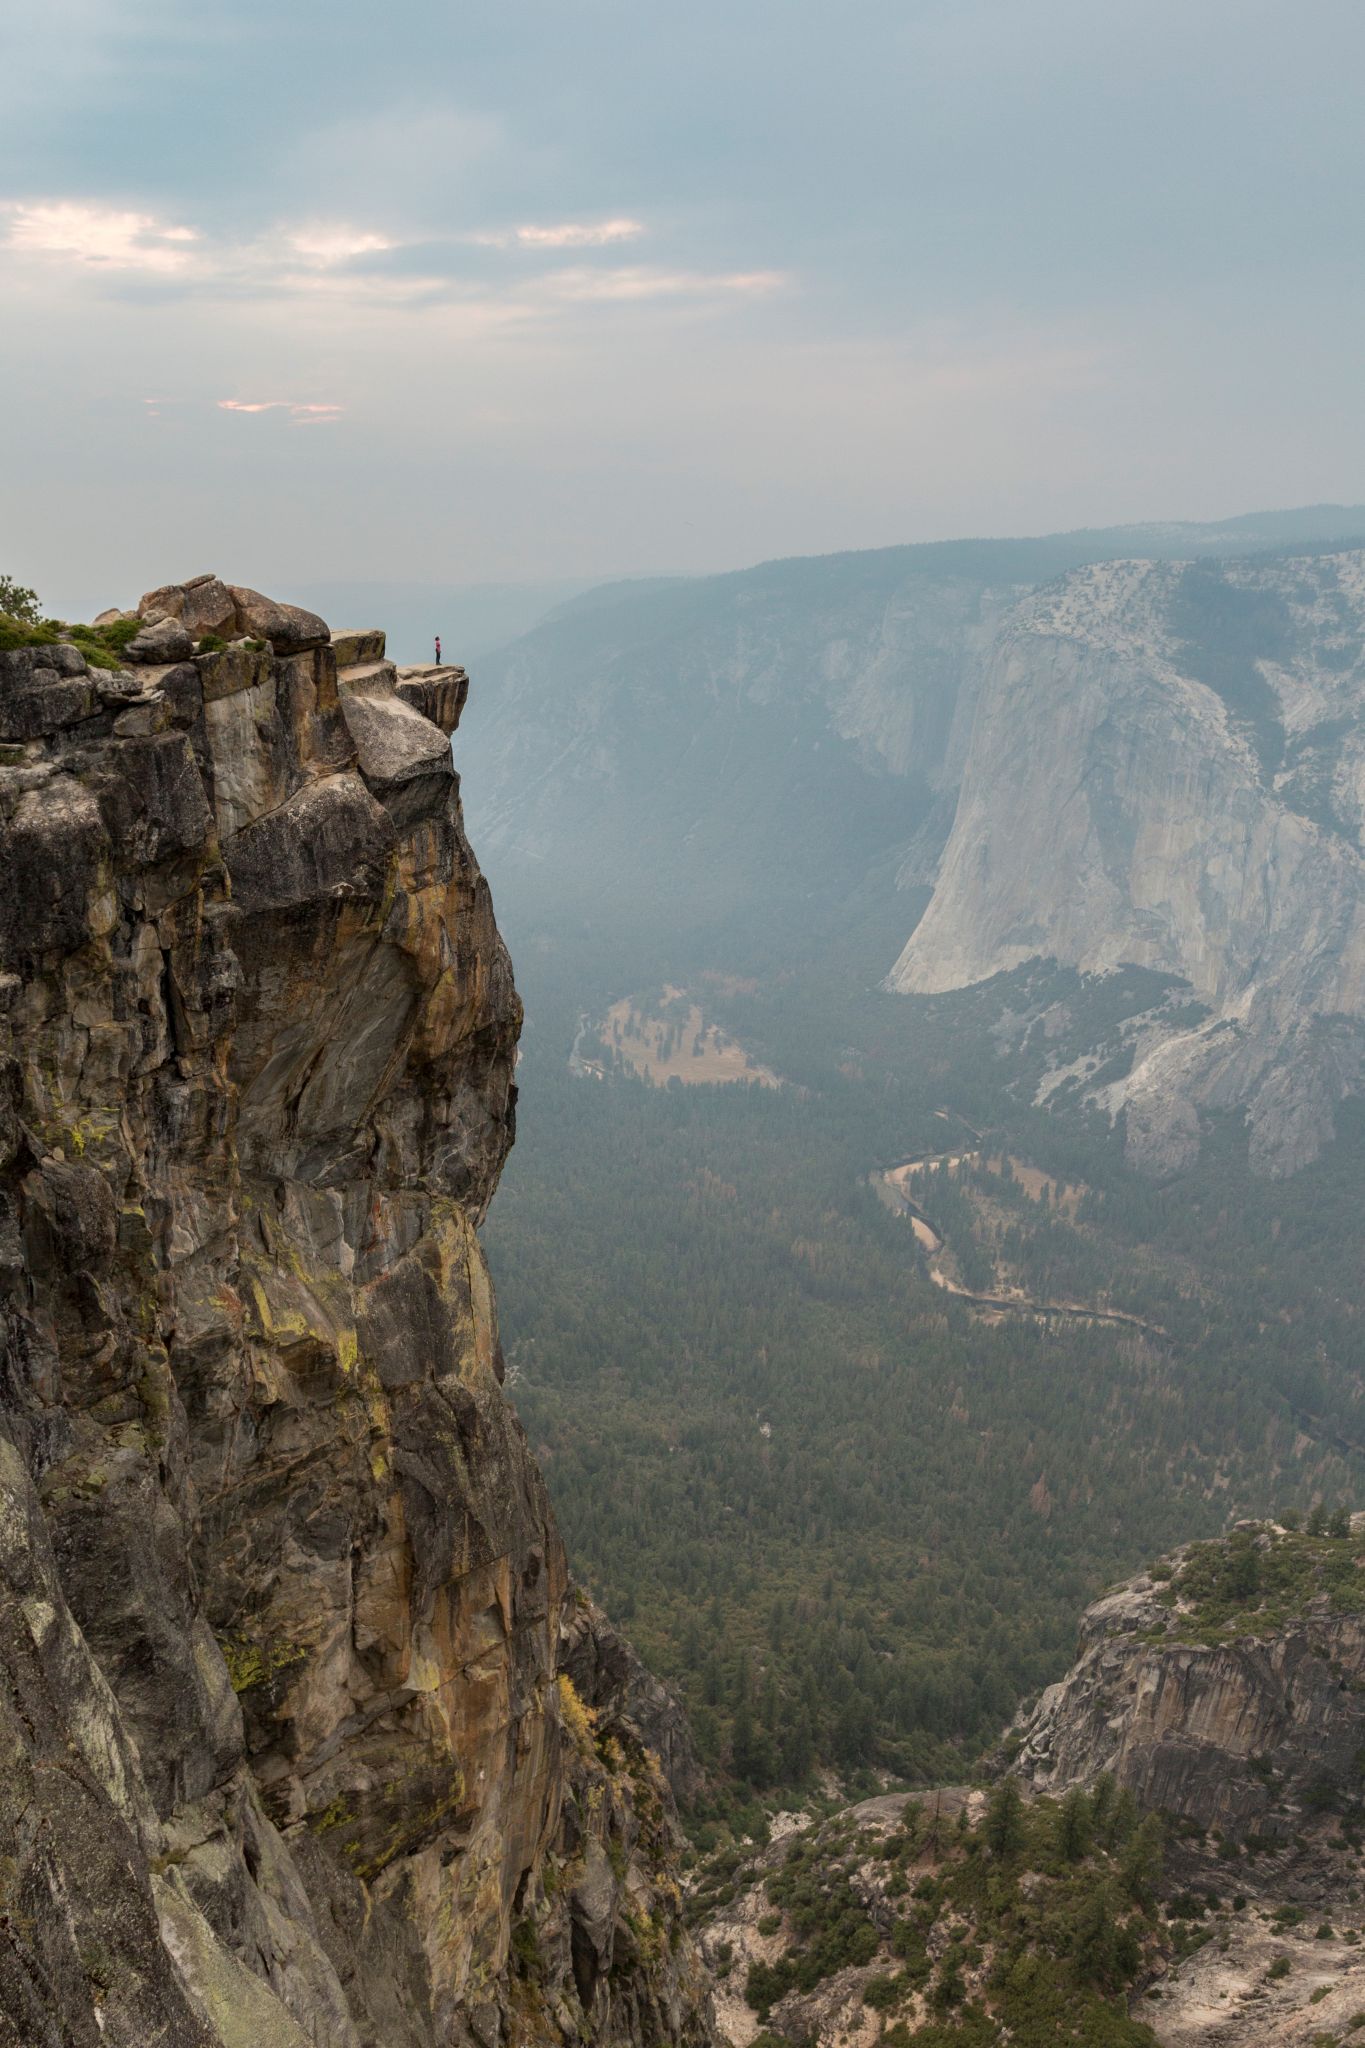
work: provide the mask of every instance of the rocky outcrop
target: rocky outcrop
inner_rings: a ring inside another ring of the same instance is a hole
[[[1044,956],[1098,976],[1129,962],[1180,980],[1204,1012],[1198,1023],[1155,1024],[1136,1038],[1130,1071],[1093,1098],[1127,1120],[1128,1149],[1138,1163],[1163,1172],[1185,1163],[1199,1144],[1201,1111],[1246,1108],[1253,1164],[1270,1172],[1294,1171],[1330,1138],[1336,1106],[1365,1072],[1365,555],[1349,553],[1223,565],[1124,562],[1081,568],[1022,606],[998,646],[976,712],[955,819],[932,902],[892,972],[889,986],[909,993],[957,989]]]
[[[301,607],[281,603],[247,587],[226,585],[213,574],[202,574],[182,584],[167,585],[142,596],[136,614],[148,624],[130,645],[130,654],[157,632],[164,634],[171,623],[192,642],[208,636],[228,640],[245,636],[267,643],[276,654],[298,653],[328,644],[331,637],[326,623],[316,614]]]
[[[1232,1606],[1211,1626],[1208,1609],[1186,1597],[1187,1568],[1205,1578],[1219,1546],[1200,1546],[1162,1566],[1160,1577],[1142,1574],[1090,1607],[1083,1619],[1076,1663],[1017,1723],[1005,1745],[1011,1768],[1038,1792],[1058,1793],[1109,1773],[1144,1805],[1240,1839],[1286,1842],[1300,1833],[1307,1815],[1329,1812],[1354,1799],[1365,1726],[1365,1609],[1352,1583],[1362,1569],[1353,1555],[1344,1556],[1347,1599],[1316,1591],[1306,1573],[1295,1598],[1284,1592]],[[1251,1557],[1282,1551],[1287,1561],[1297,1544],[1269,1529],[1252,1538]]]
[[[449,740],[468,683],[460,670],[395,671],[375,634],[329,637],[315,616],[206,577],[151,593],[139,610],[160,655],[132,672],[92,672],[69,643],[0,652],[0,1672],[0,2040],[104,2047],[447,2048],[447,2044],[706,2042],[706,1989],[679,1920],[668,1787],[625,1703],[598,1724],[559,1664],[576,1612],[543,1484],[502,1388],[495,1308],[477,1233],[512,1137],[519,1005],[485,884],[465,838]],[[234,643],[185,660],[166,628]]]
[[[579,1593],[561,1625],[559,1663],[583,1699],[591,1704],[606,1735],[629,1730],[656,1758],[678,1805],[692,1805],[704,1789],[705,1777],[684,1712],[676,1696],[651,1673],[598,1607]]]

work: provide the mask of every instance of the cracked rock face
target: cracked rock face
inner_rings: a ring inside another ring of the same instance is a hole
[[[468,686],[461,670],[395,671],[375,633],[330,637],[315,616],[208,577],[149,594],[137,674],[92,672],[69,644],[0,656],[0,2042],[213,2048],[428,2048],[520,2042],[703,2043],[711,2039],[706,1985],[679,1921],[669,1788],[629,1707],[648,1682],[627,1682],[607,1623],[573,1595],[544,1487],[502,1388],[494,1303],[477,1233],[512,1138],[519,1004],[486,887],[464,835],[449,740]],[[186,660],[183,642],[212,633],[240,643]],[[574,1642],[579,1686],[561,1678],[561,1640]]]

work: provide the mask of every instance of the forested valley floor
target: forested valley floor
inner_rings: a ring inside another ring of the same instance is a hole
[[[668,938],[604,933],[512,892],[498,901],[527,1005],[518,1142],[487,1227],[513,1394],[547,1476],[576,1568],[687,1705],[721,1805],[790,1793],[831,1769],[848,1788],[959,1777],[997,1736],[1020,1700],[1063,1671],[1085,1602],[1172,1543],[1220,1530],[1235,1516],[1358,1499],[1365,1443],[1356,1280],[1365,1250],[1365,1114],[1348,1107],[1328,1154],[1288,1183],[1251,1178],[1238,1121],[1211,1129],[1198,1167],[1160,1187],[1124,1167],[1120,1133],[1082,1103],[1082,1088],[1128,1058],[1132,1019],[1183,994],[1134,969],[1089,984],[1043,965],[955,997],[910,999],[881,992],[889,939],[875,914],[810,929]],[[960,1288],[1120,1310],[1150,1327],[975,1308],[931,1270],[930,1246],[879,1194],[876,1178],[905,1161],[951,1157],[918,1186]],[[644,1080],[630,1066],[632,1042],[709,1053],[728,1042],[782,1086]],[[1032,1106],[1043,1075],[1053,1076],[1053,1108]]]

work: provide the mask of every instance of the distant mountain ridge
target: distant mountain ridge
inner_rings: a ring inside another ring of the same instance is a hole
[[[909,844],[960,774],[976,689],[1004,612],[1029,591],[1085,563],[1144,553],[1165,558],[1266,547],[1315,546],[1365,533],[1365,505],[1258,514],[1210,525],[1134,526],[1025,539],[934,542],[771,562],[722,575],[607,584],[569,598],[526,633],[479,659],[461,752],[472,768],[475,829],[504,872],[544,870],[556,888],[565,856],[574,876],[601,869],[640,907],[685,883],[699,917],[850,887],[876,861]]]
[[[1361,806],[1357,761],[1361,723],[1357,599],[1326,566],[1365,546],[1365,506],[1320,506],[1215,522],[1134,526],[1025,539],[942,542],[767,563],[721,576],[614,585],[578,595],[477,668],[460,760],[473,767],[473,826],[501,885],[597,919],[763,930],[834,910],[857,893],[936,888],[922,932],[913,932],[921,901],[905,898],[906,953],[885,963],[897,989],[959,988],[1042,954],[1095,973],[1129,959],[1186,979],[1226,1028],[1204,1035],[1198,1073],[1146,1046],[1134,1082],[1103,1105],[1129,1114],[1134,1149],[1155,1168],[1175,1166],[1198,1141],[1199,1110],[1258,1100],[1258,1159],[1272,1171],[1289,1170],[1315,1154],[1363,1064],[1352,966],[1333,978],[1336,953],[1353,960]],[[1167,566],[1134,584],[1150,614],[1137,632],[1161,675],[1125,728],[1121,810],[1139,834],[1151,778],[1183,767],[1208,785],[1183,812],[1182,911],[1165,913],[1164,853],[1144,840],[1139,872],[1118,880],[1119,855],[1059,857],[1050,835],[1108,738],[1104,696],[1118,662],[1113,617],[1086,619],[1086,605],[1111,606],[1128,561]],[[1244,817],[1241,840],[1217,844],[1219,871],[1264,858],[1237,909],[1200,902],[1201,828],[1229,816]],[[1054,591],[1073,611],[1061,664],[1029,667],[1051,643],[1041,624]],[[1262,926],[1283,952],[1295,931],[1313,957],[1299,977],[1282,964],[1267,983]],[[1060,905],[1084,869],[1109,880],[1072,916]],[[1079,689],[1092,709],[1091,726],[1068,725]],[[1256,889],[1276,896],[1257,925]],[[1285,1084],[1286,1061],[1310,1079]],[[1292,864],[1298,894],[1278,888]]]

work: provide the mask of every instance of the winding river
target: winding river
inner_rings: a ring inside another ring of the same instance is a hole
[[[931,1281],[947,1293],[975,1308],[1026,1315],[1038,1319],[1081,1321],[1130,1327],[1167,1344],[1173,1341],[1164,1327],[1130,1312],[1078,1302],[1041,1300],[1019,1291],[988,1293],[968,1289],[950,1275],[943,1263],[947,1247],[943,1231],[909,1192],[908,1184],[914,1176],[931,1168],[977,1162],[982,1157],[980,1150],[960,1150],[919,1156],[873,1174],[872,1181],[885,1205],[906,1218],[926,1255]],[[980,1143],[982,1135],[960,1118],[956,1118]],[[946,1117],[952,1112],[935,1112]]]

